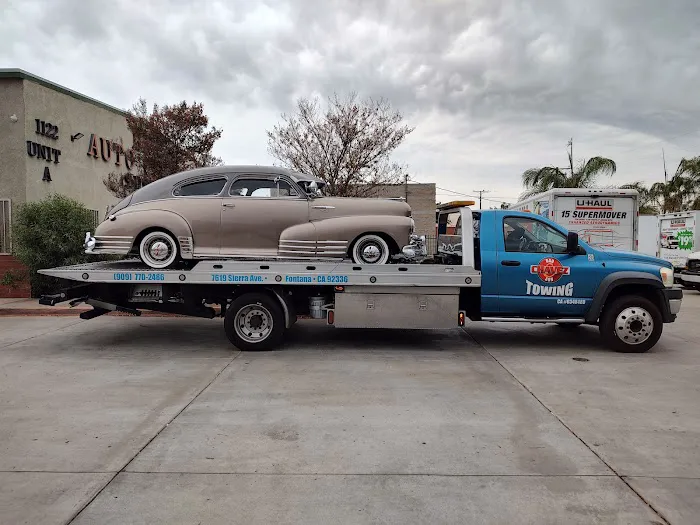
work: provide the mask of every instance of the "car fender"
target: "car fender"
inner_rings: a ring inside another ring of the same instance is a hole
[[[597,322],[609,296],[615,289],[622,286],[631,285],[649,286],[661,294],[665,288],[660,277],[647,272],[637,271],[619,271],[607,275],[600,283],[594,296],[585,318],[587,323],[593,324]],[[663,301],[658,301],[659,305],[664,321],[671,314],[668,311],[668,305]]]
[[[173,234],[179,242],[183,258],[191,258],[192,252],[192,232],[189,224],[184,217],[174,212],[166,210],[132,210],[125,209],[122,213],[118,213],[111,219],[107,219],[98,226],[95,233],[95,237],[121,236],[127,236],[132,238],[133,243],[137,238],[144,230],[157,229],[164,229]]]
[[[385,215],[363,215],[361,216],[353,216],[322,219],[312,222],[315,227],[318,241],[346,241],[350,243],[362,234],[369,233],[381,233],[390,237],[399,249],[408,244],[413,222],[410,217]]]

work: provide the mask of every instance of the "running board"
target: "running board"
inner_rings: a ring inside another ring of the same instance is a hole
[[[580,318],[534,318],[512,317],[482,317],[480,320],[490,322],[527,322],[532,324],[539,323],[578,324],[584,324],[586,319]]]

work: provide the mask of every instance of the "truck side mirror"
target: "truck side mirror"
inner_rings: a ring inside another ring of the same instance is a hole
[[[578,233],[569,231],[567,235],[567,253],[572,254],[577,254],[579,244]]]

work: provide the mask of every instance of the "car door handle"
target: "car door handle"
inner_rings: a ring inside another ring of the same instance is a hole
[[[521,264],[521,262],[520,261],[510,260],[504,260],[500,263],[504,266],[520,266]]]
[[[223,203],[223,206],[226,207],[235,207],[235,204],[233,203]]]
[[[322,205],[318,205],[316,206],[312,206],[313,209],[325,209],[323,210],[331,209],[335,209],[335,206],[328,206]]]

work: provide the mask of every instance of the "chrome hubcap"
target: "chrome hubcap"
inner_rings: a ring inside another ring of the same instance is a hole
[[[651,337],[654,327],[653,319],[649,312],[642,308],[638,307],[631,307],[622,311],[616,319],[615,328],[616,335],[624,342],[631,345],[641,344]]]
[[[157,261],[161,261],[166,259],[169,255],[170,251],[168,244],[161,240],[157,240],[149,246],[149,253],[152,258]]]
[[[374,244],[368,244],[362,248],[362,259],[368,263],[373,263],[379,260],[381,256],[381,250]]]
[[[239,310],[234,319],[234,327],[237,334],[243,341],[254,343],[263,341],[271,334],[273,327],[273,321],[272,316],[266,308],[260,305],[249,305]]]

